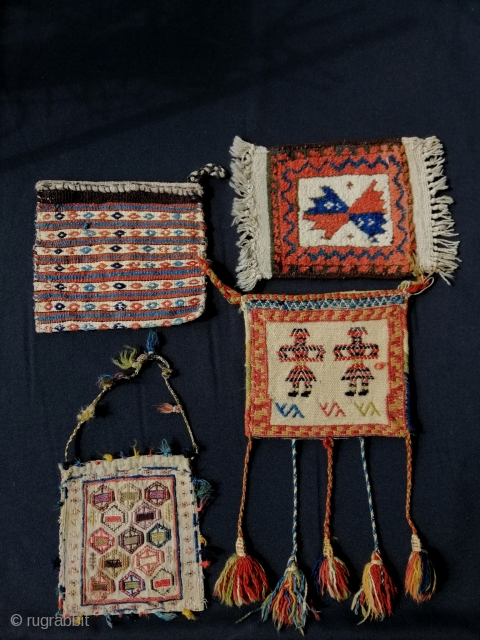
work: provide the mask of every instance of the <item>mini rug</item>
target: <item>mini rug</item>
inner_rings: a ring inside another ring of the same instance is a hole
[[[234,202],[233,214],[239,231],[238,286],[249,291],[259,279],[276,277],[335,278],[365,277],[370,278],[397,278],[436,272],[448,280],[457,267],[458,242],[454,240],[453,222],[448,206],[453,199],[440,193],[447,188],[443,167],[443,147],[437,138],[402,138],[370,142],[287,146],[267,148],[250,144],[236,137],[232,146],[232,184],[238,195]]]
[[[196,258],[205,256],[206,244],[202,198],[203,190],[199,180],[206,174],[222,177],[226,174],[222,168],[208,164],[206,169],[191,174],[189,183],[122,182],[79,182],[45,181],[37,183],[37,200],[36,239],[34,250],[34,280],[35,324],[37,332],[54,332],[99,329],[152,327],[180,324],[193,320],[202,314],[205,304],[205,279],[197,265]]]

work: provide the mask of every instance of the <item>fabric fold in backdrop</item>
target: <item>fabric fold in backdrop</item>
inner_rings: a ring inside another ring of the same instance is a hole
[[[205,280],[196,261],[197,257],[205,257],[206,243],[201,180],[208,176],[224,178],[226,173],[219,165],[208,164],[203,169],[193,172],[185,183],[130,182],[41,181],[36,184],[37,197],[36,239],[34,249],[34,280],[35,324],[37,332],[54,332],[97,329],[153,327],[180,324],[193,320],[202,314],[205,304]]]
[[[246,291],[252,289],[257,281],[274,277],[339,278],[359,277],[378,278],[398,278],[436,272],[448,281],[457,267],[458,242],[454,240],[453,220],[448,208],[453,199],[441,193],[448,187],[443,172],[444,154],[442,144],[436,137],[420,138],[411,137],[356,143],[347,142],[280,146],[269,148],[248,143],[237,136],[232,143],[231,183],[237,194],[233,207],[234,220],[238,227],[240,255],[237,270],[239,286]]]

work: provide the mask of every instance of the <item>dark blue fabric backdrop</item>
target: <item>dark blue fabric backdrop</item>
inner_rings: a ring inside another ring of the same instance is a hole
[[[437,135],[445,145],[454,216],[460,237],[462,265],[452,288],[441,282],[414,300],[410,314],[414,416],[418,430],[412,514],[431,549],[439,574],[439,590],[431,602],[420,606],[401,596],[391,620],[359,627],[348,603],[321,602],[322,621],[308,623],[307,635],[314,638],[471,639],[480,637],[478,597],[480,577],[478,481],[480,452],[478,375],[480,298],[479,223],[480,4],[477,0],[309,1],[125,1],[6,0],[1,9],[1,309],[1,526],[0,639],[128,638],[208,639],[277,638],[272,622],[261,623],[257,614],[234,626],[241,613],[221,606],[210,599],[214,581],[234,547],[243,462],[244,334],[242,316],[209,285],[207,312],[198,321],[160,331],[163,353],[179,373],[172,381],[183,399],[202,449],[197,470],[216,484],[218,496],[203,519],[202,529],[217,555],[204,582],[211,605],[194,624],[183,617],[167,624],[157,619],[117,622],[110,631],[103,618],[90,621],[90,629],[62,630],[11,626],[11,615],[48,616],[56,612],[56,575],[49,562],[57,555],[59,462],[78,409],[95,397],[97,375],[115,370],[111,360],[125,344],[143,345],[147,332],[120,330],[35,335],[32,306],[32,247],[34,239],[35,182],[41,179],[114,180],[181,180],[208,161],[229,165],[229,147],[234,135],[264,145],[350,139]],[[287,441],[260,441],[254,447],[246,522],[247,533],[273,584],[283,572],[290,552],[292,496],[290,447]],[[164,438],[186,442],[180,418],[160,416],[152,406],[169,398],[152,369],[137,382],[110,394],[105,416],[85,426],[78,451],[85,460],[140,443],[144,450]],[[368,450],[381,541],[400,584],[410,549],[410,533],[404,517],[405,461],[403,441],[376,439]],[[352,440],[339,443],[335,478],[334,531],[351,563],[356,584],[373,547],[358,442]],[[320,441],[300,442],[300,563],[307,572],[320,553],[325,489],[325,452]],[[223,279],[232,286],[238,252],[230,215],[233,193],[227,182],[213,181],[206,197],[210,256]],[[376,287],[376,282],[271,281],[258,286],[259,291],[293,293]],[[298,632],[286,630],[285,638],[298,637]]]

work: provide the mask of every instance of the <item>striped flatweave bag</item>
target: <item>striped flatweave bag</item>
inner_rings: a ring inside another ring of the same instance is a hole
[[[206,169],[192,173],[186,183],[134,182],[84,182],[44,181],[37,183],[36,241],[34,248],[34,306],[36,332],[49,332],[121,328],[135,328],[177,325],[193,320],[203,313],[205,302],[205,278],[198,266],[197,257],[205,257],[206,241],[200,179],[206,175],[224,177],[225,171],[216,165],[207,165]]]

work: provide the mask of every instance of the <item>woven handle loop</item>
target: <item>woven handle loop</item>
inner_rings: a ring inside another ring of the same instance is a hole
[[[137,356],[136,355],[136,349],[128,348],[120,355],[120,362],[113,361],[118,365],[125,369],[134,369],[130,374],[119,372],[112,376],[101,376],[98,383],[102,390],[91,403],[80,411],[77,417],[77,423],[66,444],[64,455],[66,464],[68,459],[68,451],[82,425],[95,417],[95,410],[97,405],[104,396],[121,381],[129,381],[138,376],[144,365],[147,361],[157,361],[161,371],[162,377],[172,397],[176,401],[175,410],[181,414],[189,434],[192,446],[196,454],[198,453],[198,447],[195,441],[191,427],[179,398],[170,384],[169,380],[172,370],[167,360],[153,351],[154,345],[152,347],[150,335],[147,341],[147,351]]]
[[[226,177],[227,173],[225,169],[221,166],[213,163],[207,163],[204,167],[198,170],[191,172],[188,178],[188,182],[199,183],[203,179],[207,177],[212,177],[222,179]]]

